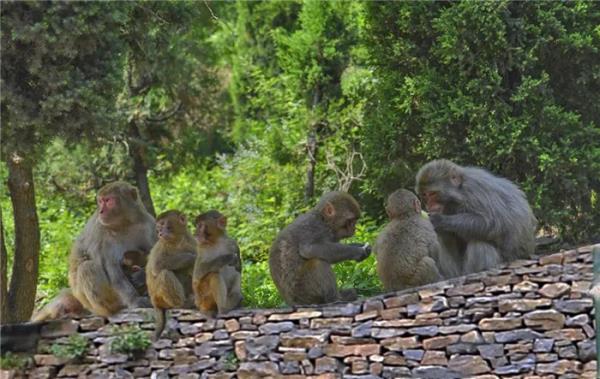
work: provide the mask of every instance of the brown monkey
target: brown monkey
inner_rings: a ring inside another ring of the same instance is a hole
[[[495,176],[481,168],[460,166],[448,160],[434,160],[421,167],[416,177],[416,190],[425,202],[425,206],[430,215],[430,220],[438,234],[442,248],[439,265],[442,275],[446,277],[482,271],[496,266],[500,263],[530,256],[535,248],[534,234],[537,226],[537,222],[523,192],[513,183],[506,179]]]
[[[377,271],[386,291],[395,291],[411,287],[423,285],[441,280],[440,274],[434,258],[439,255],[440,246],[434,229],[430,221],[421,215],[421,205],[416,195],[407,190],[401,189],[392,193],[387,199],[385,209],[390,219],[389,223],[378,236],[375,247],[377,259]]]
[[[71,289],[63,289],[54,299],[43,307],[31,317],[31,321],[36,322],[75,317],[85,315],[87,312],[81,303],[73,295]]]
[[[279,233],[271,247],[269,262],[270,271],[275,284],[287,305],[306,304],[319,304],[333,302],[339,300],[352,300],[357,296],[352,289],[338,291],[335,276],[331,266],[332,264],[351,259],[360,261],[368,257],[371,249],[367,246],[347,245],[338,242],[342,239],[352,236],[355,232],[356,223],[360,215],[360,208],[355,199],[348,193],[334,191],[324,195],[313,209],[300,216]]]
[[[127,277],[132,284],[136,289],[139,295],[143,296],[147,294],[145,267],[147,263],[147,254],[140,251],[133,250],[125,252],[121,264],[121,266]]]
[[[243,299],[241,291],[241,260],[240,251],[236,241],[229,237],[226,232],[227,221],[226,217],[216,210],[212,210],[197,216],[196,221],[196,238],[199,244],[199,253],[194,266],[193,285],[196,306],[202,312],[212,316],[225,313],[239,306]]]
[[[184,214],[175,210],[168,210],[157,217],[156,227],[159,240],[151,250],[146,269],[146,281],[151,301],[156,311],[156,326],[154,336],[155,340],[159,338],[165,326],[167,309],[184,307],[192,292],[191,285],[191,275],[197,252],[197,243],[187,228],[187,220]]]
[[[100,316],[109,316],[126,307],[137,307],[149,305],[147,299],[139,295],[120,265],[126,251],[135,250],[148,252],[156,240],[154,218],[145,210],[136,188],[124,182],[115,182],[106,185],[100,189],[97,195],[98,208],[88,221],[84,229],[75,241],[71,251],[69,262],[69,283],[74,295],[85,308]]]

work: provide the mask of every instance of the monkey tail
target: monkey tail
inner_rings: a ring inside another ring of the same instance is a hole
[[[166,314],[167,310],[165,309],[159,308],[155,308],[156,319],[156,323],[155,330],[153,337],[153,341],[155,341],[159,339],[161,335],[164,330],[166,323]]]

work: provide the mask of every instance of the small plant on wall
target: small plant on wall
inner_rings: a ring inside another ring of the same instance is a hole
[[[89,342],[87,338],[78,334],[73,334],[75,335],[70,336],[66,342],[67,343],[55,343],[51,346],[50,350],[52,354],[58,357],[62,358],[66,358],[70,360],[76,361],[80,361],[85,357],[88,350]]]
[[[126,354],[130,356],[138,356],[144,353],[147,348],[152,344],[147,333],[141,329],[138,325],[125,325],[112,328],[112,333],[114,337],[110,344],[110,352]]]

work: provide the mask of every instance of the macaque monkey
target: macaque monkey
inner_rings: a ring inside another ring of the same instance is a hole
[[[121,264],[121,266],[127,277],[132,284],[136,289],[139,295],[142,296],[146,295],[147,291],[145,269],[147,262],[148,255],[140,251],[133,250],[125,252]]]
[[[271,246],[269,262],[270,271],[275,284],[286,303],[290,305],[322,304],[341,300],[350,301],[356,299],[356,292],[352,289],[338,291],[335,275],[330,265],[347,260],[361,261],[368,257],[371,251],[369,245],[361,246],[343,244],[338,241],[354,235],[356,223],[360,216],[360,208],[356,200],[348,193],[335,191],[325,194],[314,208],[300,216],[280,232]]]
[[[73,244],[69,260],[69,283],[73,294],[85,308],[98,315],[110,316],[127,307],[141,307],[149,305],[147,299],[140,295],[122,268],[124,253],[132,250],[148,252],[156,241],[154,218],[145,209],[136,188],[124,182],[115,182],[106,185],[100,189],[97,195],[97,209],[88,221],[84,229]]]
[[[387,291],[395,291],[422,285],[442,280],[434,258],[439,255],[440,247],[437,236],[431,223],[421,213],[421,205],[416,195],[407,190],[401,189],[392,193],[387,199],[385,209],[390,219],[389,223],[378,236],[375,247],[378,274],[384,286]]]
[[[448,160],[434,160],[423,166],[416,175],[416,191],[424,201],[430,216],[430,220],[438,234],[442,249],[439,265],[442,275],[446,277],[477,272],[495,267],[501,263],[528,257],[533,253],[535,246],[534,234],[537,226],[537,222],[523,192],[509,180],[495,176],[481,168],[460,166]]]
[[[193,285],[196,306],[199,310],[208,315],[213,316],[217,313],[222,314],[239,307],[243,299],[241,291],[241,260],[240,251],[236,241],[229,237],[226,232],[227,221],[226,217],[216,210],[212,210],[197,216],[196,221],[196,232],[195,236],[199,245],[199,252],[194,266]]]
[[[77,317],[85,315],[87,312],[81,303],[73,295],[71,289],[63,289],[56,297],[32,316],[31,321],[34,322],[39,322],[67,318]]]
[[[183,308],[192,292],[191,285],[191,275],[198,248],[197,243],[187,228],[187,220],[184,214],[174,209],[163,213],[157,217],[156,228],[159,240],[151,250],[146,269],[146,282],[150,298],[156,312],[156,326],[154,336],[154,340],[158,339],[164,330],[166,322],[166,309]]]

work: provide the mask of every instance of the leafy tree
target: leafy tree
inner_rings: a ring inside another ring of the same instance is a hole
[[[215,126],[227,119],[216,108],[220,99],[222,74],[214,68],[215,56],[209,38],[216,27],[212,22],[209,10],[200,2],[180,1],[176,2],[138,2],[133,6],[123,37],[127,44],[127,58],[124,68],[126,80],[126,87],[119,103],[128,120],[127,133],[123,136],[133,162],[133,172],[144,203],[151,213],[155,214],[148,183],[148,171],[150,167],[166,168],[171,169],[169,165],[158,165],[159,161],[167,155],[171,163],[179,156],[197,157],[204,147],[201,143],[208,146],[210,154],[220,144]],[[167,154],[158,154],[168,144]]]
[[[14,263],[8,296],[2,298],[2,322],[15,322],[29,319],[33,309],[37,282],[40,236],[36,207],[33,174],[34,166],[49,139],[57,135],[72,139],[89,136],[111,124],[115,119],[112,109],[119,81],[118,66],[121,54],[117,31],[126,14],[125,7],[107,3],[23,2],[2,3],[1,12],[2,29],[1,108],[3,121],[2,134],[2,159],[8,166],[8,184],[14,213],[15,233]],[[2,286],[8,285],[3,279]]]
[[[462,164],[482,166],[520,183],[527,193],[543,226],[558,228],[564,238],[571,240],[589,238],[600,225],[600,205],[598,201],[600,158],[600,100],[599,95],[600,49],[600,4],[587,2],[499,2],[368,2],[367,41],[378,78],[375,95],[369,106],[367,126],[364,130],[372,191],[413,185],[414,173],[425,161],[436,158],[450,158]]]

